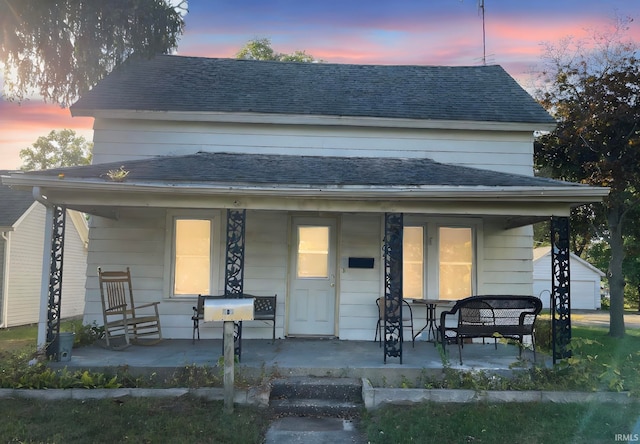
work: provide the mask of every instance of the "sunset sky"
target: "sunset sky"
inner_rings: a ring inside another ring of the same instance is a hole
[[[483,57],[482,20],[476,0],[199,0],[189,0],[189,12],[186,16],[186,30],[178,46],[178,55],[217,57],[232,57],[250,38],[271,38],[273,50],[285,53],[302,50],[329,63],[447,65],[480,65]],[[640,0],[485,0],[486,64],[500,64],[526,88],[527,74],[541,66],[542,42],[557,42],[565,36],[572,35],[578,38],[611,24],[614,15],[634,17],[628,37],[640,43]],[[91,140],[93,118],[71,118],[69,110],[55,105],[46,105],[35,99],[19,104],[5,101],[0,97],[0,169],[11,169],[20,167],[19,150],[30,146],[38,137],[47,135],[51,130],[70,128]]]

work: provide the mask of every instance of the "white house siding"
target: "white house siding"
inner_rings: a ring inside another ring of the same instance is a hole
[[[191,154],[199,151],[272,154],[344,156],[353,157],[427,157],[439,162],[469,166],[504,172],[532,175],[533,137],[531,132],[458,130],[408,129],[399,128],[307,127],[288,125],[250,125],[195,122],[156,121],[105,119],[96,118],[94,129],[93,163],[100,163],[130,160],[160,155],[180,155]]]
[[[87,251],[85,245],[68,214],[67,213],[65,228],[63,274],[61,304],[61,317],[66,318],[78,316],[82,316],[84,309],[85,284],[86,278]]]
[[[192,334],[192,308],[196,302],[194,298],[168,298],[170,274],[166,272],[165,263],[169,258],[164,249],[170,247],[165,238],[170,235],[167,229],[167,212],[162,209],[148,209],[140,210],[131,209],[121,211],[118,220],[92,217],[91,222],[87,276],[85,323],[103,324],[97,273],[97,266],[107,270],[120,270],[130,267],[136,304],[159,301],[163,335],[168,338],[190,338]],[[277,322],[276,336],[283,337],[284,311],[286,290],[288,218],[285,212],[247,212],[244,292],[256,295],[278,295]],[[270,337],[272,324],[259,321],[245,323],[243,337],[249,339],[257,337]],[[218,272],[221,277],[216,288],[211,290],[211,294],[222,294],[224,290],[224,246],[221,245],[218,260]],[[201,328],[201,338],[221,337],[221,325],[206,323]],[[224,239],[224,221],[219,235]],[[215,214],[224,216],[224,212],[213,210]]]
[[[338,256],[339,295],[338,334],[341,339],[354,340],[373,340],[378,316],[375,300],[379,297],[384,295],[383,281],[384,267],[382,263],[382,216],[378,214],[344,214],[341,219],[340,246]],[[359,257],[374,258],[374,269],[369,269],[348,268],[348,257]]]
[[[34,204],[15,225],[14,230],[11,234],[11,252],[9,260],[9,267],[10,271],[7,295],[7,327],[34,323],[38,321],[39,314],[42,264],[45,220],[46,209],[41,204]]]
[[[91,218],[85,322],[102,324],[100,297],[97,278],[97,267],[101,265],[105,270],[131,268],[136,303],[160,301],[163,335],[168,338],[190,338],[192,333],[190,317],[195,300],[191,298],[169,300],[168,295],[169,274],[164,262],[170,257],[165,254],[167,229],[167,212],[162,209],[130,209],[121,211],[118,221],[96,217]],[[339,223],[337,262],[337,336],[347,340],[373,340],[378,315],[374,300],[383,294],[382,233],[383,215],[376,213],[347,213],[335,216]],[[276,337],[285,337],[288,268],[290,253],[289,236],[291,217],[297,214],[277,211],[247,211],[246,228],[244,287],[246,293],[258,295],[278,295]],[[531,229],[525,228],[502,231],[499,224],[485,221],[478,234],[478,293],[511,294],[532,294],[531,265]],[[244,322],[243,337],[247,339],[271,337],[271,325],[260,321]],[[374,257],[374,269],[347,268],[348,257]],[[201,338],[221,338],[221,325],[214,323],[203,323],[201,330]],[[221,244],[219,262],[220,281],[212,293],[219,294],[223,292],[224,272],[222,268],[224,248]],[[424,312],[419,306],[413,314],[417,329],[424,325]],[[224,243],[224,211],[220,215],[223,219],[220,230],[221,243]]]
[[[8,276],[6,308],[7,327],[29,324],[38,322],[41,285],[41,279],[44,245],[44,236],[46,212],[44,206],[34,203],[15,224],[15,230],[11,232],[10,239],[11,244],[9,262],[10,272]],[[68,216],[65,228],[64,263],[61,302],[61,319],[82,315],[84,307],[84,296],[86,261],[86,249]]]
[[[163,300],[164,258],[166,211],[158,209],[127,209],[120,211],[118,220],[108,219],[94,216],[90,218],[89,245],[87,264],[87,275],[84,322],[89,323],[95,322],[99,325],[103,325],[99,288],[97,276],[97,267],[101,267],[105,270],[124,270],[127,266],[131,268],[135,302],[139,304]],[[177,304],[165,302],[159,306],[163,317],[163,329],[168,332],[180,325],[173,318],[180,315],[186,322],[190,319],[192,304]]]
[[[284,337],[285,313],[285,300],[287,293],[287,267],[289,254],[288,245],[288,228],[289,218],[286,212],[252,211],[247,211],[246,218],[245,239],[245,255],[244,292],[258,296],[277,295],[276,324],[276,337],[280,338]],[[271,322],[257,321],[243,322],[243,338],[271,338]],[[220,334],[221,329],[216,329],[216,334]],[[221,236],[222,244],[225,236]]]
[[[478,277],[477,294],[499,294],[532,295],[532,255],[533,231],[530,226],[507,230],[501,228],[502,222],[485,222],[483,229],[484,234],[483,238],[484,244],[478,253]]]

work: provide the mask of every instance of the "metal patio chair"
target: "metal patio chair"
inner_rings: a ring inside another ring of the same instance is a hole
[[[402,321],[403,329],[408,328],[411,330],[412,346],[415,347],[415,343],[413,319],[412,309],[410,305],[406,300],[402,300],[403,305],[402,312]],[[385,310],[384,303],[384,298],[382,297],[375,300],[378,310],[378,318],[374,340],[376,343],[378,339],[378,334],[380,337],[380,345],[382,345],[382,337],[383,335]],[[403,334],[401,336],[401,340],[404,341]]]

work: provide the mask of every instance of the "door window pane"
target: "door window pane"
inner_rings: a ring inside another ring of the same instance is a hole
[[[305,226],[300,226],[298,229],[297,264],[297,278],[327,278],[329,265],[329,227],[323,226],[319,227]]]
[[[403,228],[403,297],[408,298],[423,298],[424,292],[424,231],[423,227],[412,227],[408,226]]]
[[[472,228],[464,228],[440,227],[439,232],[439,295],[440,299],[460,299],[472,295],[473,246],[472,243]]]
[[[174,294],[179,295],[210,294],[211,226],[211,220],[176,219],[175,223]]]

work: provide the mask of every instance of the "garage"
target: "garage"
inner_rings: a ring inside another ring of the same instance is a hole
[[[570,274],[571,296],[571,309],[598,310],[601,308],[601,281],[605,274],[600,270],[574,254],[570,254]],[[545,308],[550,308],[551,276],[551,252],[550,247],[540,247],[533,250],[533,288],[534,294],[540,297]]]

